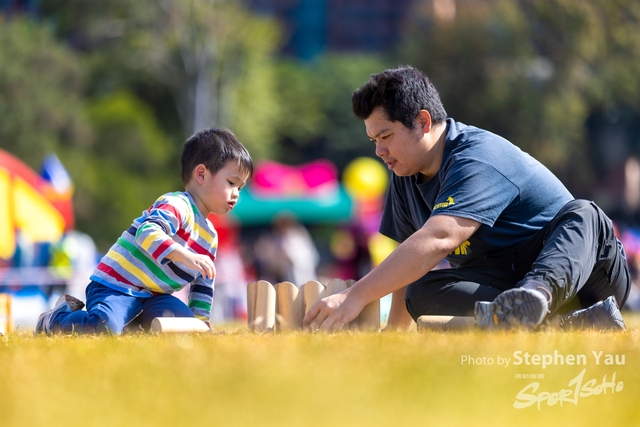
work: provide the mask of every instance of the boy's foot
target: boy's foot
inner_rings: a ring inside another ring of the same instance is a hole
[[[42,333],[51,333],[51,322],[54,315],[59,312],[74,312],[80,310],[84,307],[84,303],[78,299],[70,295],[62,295],[58,300],[52,309],[44,312],[39,316],[35,330],[35,334]]]
[[[560,317],[560,328],[563,330],[570,330],[594,328],[600,330],[618,330],[623,331],[627,329],[614,296],[611,296],[606,299],[595,304],[585,309],[578,310]]]
[[[487,329],[495,329],[519,327],[534,328],[541,324],[548,312],[548,305],[546,297],[542,292],[523,288],[515,288],[506,291],[498,295],[493,302],[476,302],[475,309],[475,318],[476,326]]]

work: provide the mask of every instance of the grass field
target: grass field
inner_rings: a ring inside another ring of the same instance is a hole
[[[256,335],[237,325],[219,329],[217,334],[193,335],[133,335],[118,337],[68,336],[46,337],[17,332],[0,340],[0,427],[54,426],[401,426],[548,426],[636,426],[640,417],[640,316],[625,315],[630,329],[624,333],[497,332],[429,332],[381,333],[347,332],[332,334],[293,333],[277,335]],[[514,409],[514,401],[527,407]]]

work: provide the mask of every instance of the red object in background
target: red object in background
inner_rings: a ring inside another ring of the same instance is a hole
[[[72,191],[58,192],[51,183],[39,175],[22,161],[5,151],[0,150],[0,235],[2,239],[0,243],[0,258],[9,259],[14,255],[16,240],[16,232],[21,232],[31,242],[50,242],[59,240],[63,233],[74,228],[75,222],[72,200]]]
[[[226,215],[219,215],[209,214],[208,218],[214,226],[218,235],[219,247],[230,247],[235,248],[239,247],[240,242],[239,237],[239,228],[237,224]]]
[[[251,184],[251,188],[256,195],[264,197],[309,196],[320,196],[334,192],[338,189],[338,172],[336,166],[328,160],[322,159],[297,166],[291,166],[271,161],[263,161],[257,165]]]
[[[60,214],[64,220],[65,232],[74,229],[75,223],[75,219],[72,201],[72,196],[71,192],[59,193],[54,187],[51,182],[45,179],[16,157],[5,151],[0,149],[0,169],[7,171],[11,177],[18,177],[32,187],[34,191],[42,195]]]

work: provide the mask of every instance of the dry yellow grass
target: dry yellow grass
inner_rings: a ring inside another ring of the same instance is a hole
[[[54,426],[396,426],[400,425],[471,426],[526,426],[531,425],[636,426],[640,415],[637,403],[640,392],[640,318],[627,316],[630,329],[627,333],[498,332],[420,333],[370,333],[348,332],[333,334],[292,333],[279,335],[257,335],[240,328],[204,335],[136,335],[119,337],[65,336],[49,337],[14,334],[0,340],[0,427]],[[543,400],[538,411],[537,404],[520,409],[513,408],[518,394],[534,382],[540,383],[535,393],[530,388],[527,394],[538,397],[541,393],[575,389],[570,383],[584,370],[582,395],[574,403]],[[565,359],[562,366],[558,357],[549,366],[525,365],[525,353],[554,356],[554,351]],[[586,365],[567,365],[567,356],[585,354]],[[515,352],[520,352],[523,364],[513,366]],[[508,367],[498,365],[498,357],[511,359]],[[611,353],[613,365],[604,364],[606,355]],[[594,394],[604,381],[606,393]],[[593,352],[602,352],[598,365]]]

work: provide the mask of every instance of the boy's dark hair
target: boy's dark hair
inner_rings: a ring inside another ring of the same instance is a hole
[[[425,110],[430,113],[433,125],[446,121],[447,116],[438,92],[426,75],[419,70],[410,66],[403,66],[393,69],[388,69],[378,74],[371,75],[370,80],[352,94],[352,110],[357,117],[363,120],[367,119],[377,107],[382,107],[386,113],[390,121],[398,121],[408,128],[413,129],[415,122],[420,110]]]
[[[204,164],[211,174],[215,174],[225,166],[228,162],[232,161],[237,163],[241,171],[247,173],[250,178],[253,174],[253,163],[249,153],[245,147],[241,144],[230,130],[223,128],[213,128],[197,132],[184,142],[180,160],[181,166],[181,178],[185,186],[188,182],[195,167],[199,164]]]

